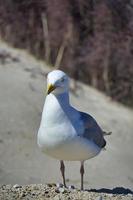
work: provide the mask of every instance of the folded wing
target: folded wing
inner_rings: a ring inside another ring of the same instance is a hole
[[[103,136],[104,134],[104,133],[100,127],[97,123],[95,119],[90,115],[86,113],[82,112],[80,112],[80,120],[82,120],[85,128],[83,133],[82,136],[83,137],[89,140],[94,142],[98,147],[103,148],[106,146],[106,142]]]

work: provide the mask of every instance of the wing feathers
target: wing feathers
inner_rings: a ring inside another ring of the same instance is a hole
[[[81,112],[80,114],[81,116],[81,120],[83,121],[85,128],[85,129],[82,136],[89,140],[93,141],[95,144],[101,148],[104,148],[106,146],[106,142],[103,136],[104,134],[104,133],[99,126],[96,121],[93,117],[85,113]]]

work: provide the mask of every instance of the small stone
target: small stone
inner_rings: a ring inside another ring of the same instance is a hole
[[[23,187],[21,186],[17,184],[16,184],[12,187],[16,189]]]
[[[44,194],[48,194],[50,192],[46,190],[44,193]]]
[[[49,187],[52,187],[52,184],[51,183],[47,183],[48,188]]]
[[[35,196],[37,194],[35,193],[37,192],[33,191],[31,192],[32,196]]]
[[[10,184],[8,185],[6,185],[5,188],[7,189],[11,189],[12,187],[12,185]]]
[[[55,200],[60,200],[62,199],[58,196],[56,196],[52,199]]]
[[[98,198],[97,196],[95,200],[103,200],[102,196],[98,196]]]
[[[56,193],[60,193],[59,190],[59,188],[56,188],[55,191]]]
[[[61,188],[60,186],[59,191],[60,193],[64,193],[65,192],[65,188]]]
[[[64,187],[62,183],[57,183],[56,186],[58,188],[63,188]]]
[[[71,185],[69,186],[68,187],[69,190],[74,190],[75,188],[75,186]]]
[[[19,198],[25,197],[27,195],[23,192],[21,192],[19,196]]]
[[[55,192],[58,193],[65,193],[67,191],[64,187],[60,187],[56,189]]]

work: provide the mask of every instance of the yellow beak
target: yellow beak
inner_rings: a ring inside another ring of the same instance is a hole
[[[47,90],[47,94],[49,94],[54,90],[55,90],[56,87],[54,85],[50,84],[49,86],[48,84]]]

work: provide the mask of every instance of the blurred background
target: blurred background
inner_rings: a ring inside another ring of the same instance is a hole
[[[73,105],[79,109],[86,111],[95,117],[103,129],[107,131],[112,131],[112,135],[106,138],[108,143],[106,151],[101,153],[98,157],[86,162],[86,187],[98,188],[105,187],[125,187],[133,189],[133,157],[132,153],[133,135],[133,32],[133,0],[94,0],[56,0],[52,1],[48,0],[0,0],[0,184],[23,184],[36,183],[57,182],[61,181],[58,166],[58,162],[43,155],[38,148],[36,142],[36,137],[41,117],[42,108],[45,96],[46,76],[49,71],[59,67],[70,75],[73,80],[71,86],[71,100]],[[67,172],[68,182],[78,185],[80,182],[79,169],[79,165],[74,163],[72,165],[68,163]]]

